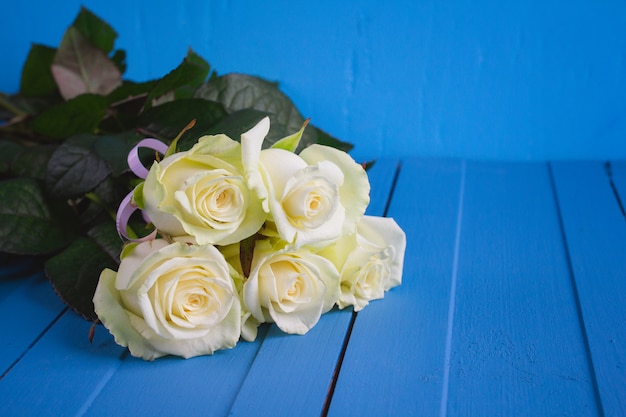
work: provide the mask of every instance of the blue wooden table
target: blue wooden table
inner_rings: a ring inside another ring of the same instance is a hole
[[[19,271],[6,257],[0,287],[0,416],[156,416],[322,416],[626,416],[626,162],[593,162],[514,163],[408,159],[378,161],[370,172],[372,191],[370,214],[393,216],[408,235],[403,284],[355,315],[349,310],[329,312],[306,336],[286,336],[273,326],[262,327],[258,340],[212,356],[191,359],[165,358],[149,363],[129,356],[102,327],[97,329],[93,345],[88,342],[89,325],[62,305],[40,271]]]

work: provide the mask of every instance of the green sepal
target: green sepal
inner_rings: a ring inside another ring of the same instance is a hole
[[[132,200],[133,204],[135,204],[139,209],[143,210],[145,206],[143,196],[143,190],[145,182],[141,182],[141,183],[137,185],[133,191]]]
[[[131,253],[134,249],[139,243],[140,242],[127,242],[122,248],[120,255],[120,260],[122,260],[126,257],[131,254]]]
[[[285,137],[275,142],[271,147],[272,148],[283,149],[291,152],[295,152],[299,144],[303,134],[306,127],[310,123],[310,118],[307,118],[304,122],[300,130],[293,134]]]

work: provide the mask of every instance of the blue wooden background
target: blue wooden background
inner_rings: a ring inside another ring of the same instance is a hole
[[[314,123],[340,138],[356,144],[355,157],[402,155],[510,160],[584,159],[625,159],[626,151],[626,4],[622,1],[573,0],[466,1],[349,1],[273,2],[212,0],[208,1],[122,0],[24,0],[4,5],[0,14],[0,91],[18,91],[20,71],[31,41],[56,46],[82,4],[109,22],[119,32],[118,47],[128,50],[128,78],[139,81],[162,76],[180,62],[189,46],[208,59],[219,72],[243,72],[278,81],[304,115],[312,117]]]

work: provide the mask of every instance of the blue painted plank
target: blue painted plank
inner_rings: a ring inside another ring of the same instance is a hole
[[[125,350],[114,344],[112,337],[97,335],[93,345],[89,345],[88,332],[91,324],[68,310],[38,341],[0,382],[0,415],[7,416],[27,415],[50,416],[81,415],[85,405],[89,402],[93,394],[101,389],[118,367]]]
[[[211,357],[197,358],[186,361],[174,358],[166,358],[150,363],[128,357],[126,350],[114,344],[112,337],[100,327],[96,334],[96,345],[87,344],[87,335],[90,325],[70,312],[62,316],[24,356],[0,382],[0,398],[11,398],[0,405],[0,415],[13,415],[20,412],[39,415],[112,415],[121,407],[130,414],[155,412],[173,415],[183,412],[187,415],[223,415],[227,413],[244,379],[262,341],[267,327],[262,328],[257,343],[241,343],[234,349],[219,353]],[[378,164],[374,171],[382,174],[372,177],[373,197],[372,209],[380,211],[384,208],[396,165],[392,162]],[[317,331],[323,337],[335,330],[334,342],[328,342],[329,348],[341,348],[344,330],[337,330],[334,324],[339,313],[335,312],[326,316]],[[318,386],[327,389],[336,360],[336,354],[326,359],[331,368],[327,380],[320,380]],[[21,290],[21,283],[17,291],[27,300],[28,289]],[[28,326],[40,332],[43,326]],[[272,342],[266,352],[272,356]],[[300,338],[295,345],[308,339]],[[16,329],[7,329],[13,335]],[[319,407],[323,406],[323,395]]]
[[[101,327],[97,330],[93,345],[89,344],[87,336],[91,324],[68,311],[44,335],[0,382],[0,416],[26,415],[49,416],[72,415],[78,416],[155,415],[217,416],[226,415],[264,336],[264,328],[260,332],[259,341],[254,343],[241,343],[233,349],[220,352],[214,355],[186,360],[171,357],[148,362],[128,356],[127,351],[115,344],[112,337]]]
[[[613,183],[623,210],[626,210],[626,161],[611,161],[610,165],[611,173],[611,178]]]
[[[44,276],[42,271],[32,273],[28,264],[24,270],[23,265],[3,266],[0,272],[3,276],[0,282],[0,334],[4,336],[0,340],[0,377],[8,372],[10,367],[19,359],[54,320],[61,314],[65,307],[53,290],[49,282]]]
[[[21,287],[23,280],[37,272],[41,271],[41,263],[31,257],[27,257],[0,252],[0,303],[5,298],[10,296],[15,290]]]
[[[556,206],[548,169],[545,164],[467,163],[457,272],[449,333],[448,386],[444,388],[441,415],[454,416],[543,416],[552,415],[599,416],[599,406],[596,402],[594,382],[588,359]]]
[[[230,413],[231,416],[276,415],[318,416],[322,413],[329,388],[352,316],[352,309],[347,309],[342,311],[334,310],[323,316],[315,327],[303,336],[283,334],[276,326],[272,326],[254,362]],[[371,189],[368,215],[382,215],[385,210],[399,161],[387,159],[377,161],[368,173]]]
[[[132,416],[151,415],[176,416],[223,416],[227,415],[231,405],[253,361],[264,338],[267,327],[260,328],[258,340],[252,343],[241,342],[232,349],[217,352],[212,356],[198,357],[186,360],[176,357],[168,357],[149,362],[128,356],[100,392],[94,392],[92,400],[84,404],[85,415],[90,417],[101,416],[108,417],[122,415]]]
[[[351,309],[342,311],[333,310],[322,317],[316,326],[305,335],[285,335],[276,326],[272,326],[230,411],[229,416],[317,416],[321,415],[329,388],[351,318]]]
[[[361,415],[425,416],[439,413],[442,388],[445,343],[458,211],[463,169],[461,162],[410,159],[403,162],[388,214],[395,219],[407,234],[407,247],[402,285],[387,293],[384,300],[375,301],[357,315],[329,410],[329,416]]]
[[[598,162],[560,162],[551,164],[569,253],[595,373],[605,416],[626,416],[626,223],[618,205],[603,164]]]

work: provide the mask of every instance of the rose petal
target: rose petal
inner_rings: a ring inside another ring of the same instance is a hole
[[[253,190],[262,202],[264,211],[268,213],[269,209],[266,201],[268,193],[261,174],[259,165],[260,161],[260,157],[263,141],[269,132],[270,126],[270,122],[269,117],[265,117],[256,125],[251,129],[241,135],[242,157],[242,162],[247,182],[251,190]]]
[[[365,212],[370,200],[369,196],[370,186],[366,172],[361,165],[356,163],[349,154],[331,147],[317,144],[315,144],[306,148],[300,153],[300,157],[308,163],[312,165],[324,161],[331,162],[340,168],[345,177],[343,185],[340,189],[340,197],[342,205],[346,208],[346,212],[342,235],[353,233],[356,226]]]

